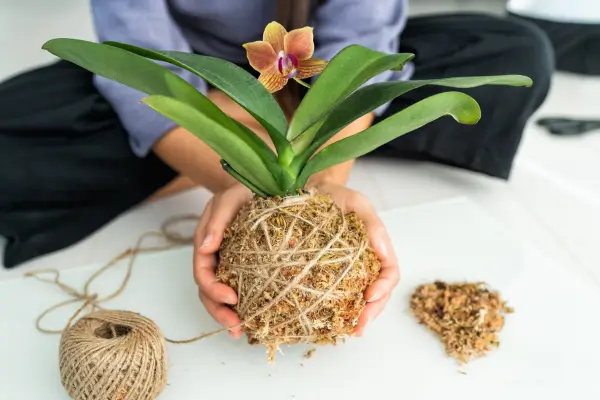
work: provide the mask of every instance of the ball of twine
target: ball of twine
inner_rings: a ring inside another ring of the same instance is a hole
[[[167,357],[165,341],[159,329],[151,320],[133,312],[100,310],[86,315],[64,331],[61,338],[59,352],[60,373],[62,384],[73,400],[103,400],[107,399],[122,400],[129,399],[154,400],[164,388],[167,381]]]
[[[99,269],[87,280],[81,292],[61,281],[59,272],[54,269],[29,272],[24,275],[55,285],[71,298],[47,309],[37,318],[36,326],[39,331],[50,334],[61,334],[59,349],[59,366],[62,384],[73,400],[140,400],[155,399],[167,384],[167,357],[166,342],[177,344],[192,343],[229,330],[220,329],[183,340],[174,340],[165,337],[154,322],[140,314],[124,310],[105,310],[101,304],[115,298],[124,291],[132,274],[134,262],[138,254],[162,251],[172,248],[193,243],[193,236],[183,236],[172,229],[173,225],[185,221],[197,222],[200,217],[193,215],[172,218],[165,222],[160,232],[148,232],[141,236],[134,248],[127,250]],[[89,290],[94,280],[126,258],[129,262],[122,282],[114,292],[102,298]],[[42,327],[42,321],[46,315],[61,307],[79,302],[84,304],[70,317],[64,329],[52,330]],[[141,243],[150,236],[164,240],[165,244],[143,247]],[[77,319],[87,309],[91,310]]]
[[[374,282],[380,272],[380,262],[371,248],[364,225],[353,213],[345,214],[331,199],[316,192],[311,192],[304,195],[286,198],[255,198],[239,213],[226,232],[220,253],[217,277],[236,291],[239,300],[233,308],[244,323],[243,328],[250,343],[267,345],[270,362],[274,360],[275,352],[281,344],[304,343],[330,344],[352,333],[365,304],[364,292],[369,285]]]

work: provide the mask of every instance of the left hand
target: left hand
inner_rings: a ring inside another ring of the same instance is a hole
[[[367,303],[361,314],[357,325],[354,331],[354,336],[362,336],[366,325],[377,317],[383,310],[400,278],[397,259],[386,229],[371,203],[363,194],[336,183],[320,183],[313,186],[320,192],[329,195],[336,204],[345,212],[355,212],[358,218],[364,222],[371,245],[381,264],[381,270],[378,279],[366,289],[365,296]]]

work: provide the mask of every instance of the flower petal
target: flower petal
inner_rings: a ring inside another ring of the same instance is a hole
[[[313,27],[305,27],[303,28],[293,30],[286,34],[284,40],[284,49],[287,54],[293,54],[300,60],[308,60],[313,56],[314,50],[314,44]]]
[[[256,70],[261,73],[274,66],[277,60],[277,55],[270,43],[263,41],[257,41],[255,42],[247,43],[242,46],[246,49],[248,59],[251,66]]]
[[[315,58],[312,58],[308,60],[303,60],[299,61],[299,68],[298,66],[299,73],[297,76],[298,79],[305,79],[321,73],[328,63],[327,61]]]
[[[275,67],[268,70],[263,72],[259,77],[259,82],[271,93],[277,92],[283,88],[287,84],[288,79],[282,77]]]
[[[284,39],[287,31],[282,25],[277,22],[270,22],[266,27],[263,34],[263,40],[271,44],[276,54],[284,50]]]

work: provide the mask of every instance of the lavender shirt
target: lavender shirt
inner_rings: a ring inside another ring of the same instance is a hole
[[[247,62],[243,43],[260,40],[265,26],[275,18],[275,1],[268,0],[91,0],[92,9],[96,32],[99,41],[117,41],[154,49],[193,52],[223,58],[236,63]],[[407,0],[328,0],[314,12],[314,18],[309,25],[314,27],[318,45],[315,51],[315,57],[329,60],[338,52],[350,44],[358,44],[387,53],[397,53],[400,35],[407,19]],[[130,143],[135,154],[142,157],[148,154],[155,142],[177,125],[138,101],[144,94],[118,83],[96,76],[95,85],[112,105],[130,136]],[[207,83],[197,76],[177,67],[167,66],[206,95]],[[384,72],[367,83],[391,80],[404,80],[412,75],[412,67],[408,66],[401,72]],[[382,114],[387,104],[376,110],[376,114]]]

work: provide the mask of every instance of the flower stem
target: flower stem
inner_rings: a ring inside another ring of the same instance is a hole
[[[297,78],[293,78],[296,82],[305,87],[310,89],[312,87],[309,84]]]

